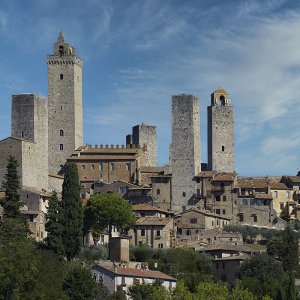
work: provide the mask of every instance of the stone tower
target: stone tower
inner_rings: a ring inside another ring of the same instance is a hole
[[[200,144],[200,126],[199,103],[197,96],[184,95],[172,96],[172,137],[171,152],[172,174],[172,211],[180,211],[194,204],[195,187],[194,176],[201,171]]]
[[[12,96],[12,115],[11,136],[35,143],[31,148],[32,155],[34,154],[35,158],[33,161],[31,168],[31,174],[28,174],[26,180],[32,183],[27,185],[41,190],[42,189],[48,189],[48,111],[46,97],[39,96],[34,94],[20,94]],[[30,176],[34,177],[30,181]],[[28,163],[27,167],[29,167]]]
[[[211,106],[207,107],[208,117],[208,166],[209,170],[214,170],[220,172],[235,172],[234,149],[234,118],[233,107],[231,103],[230,95],[223,88],[219,88],[211,94]]]
[[[76,49],[64,41],[64,33],[60,32],[57,42],[54,45],[54,55],[48,55],[47,63],[48,65],[48,111],[49,143],[49,170],[50,174],[57,173],[65,163],[67,159],[71,155],[74,150],[83,144],[83,128],[82,105],[82,69],[83,63],[81,59],[76,56]]]
[[[132,128],[132,143],[136,145],[140,145],[142,148],[145,144],[147,148],[145,155],[146,157],[146,166],[157,166],[157,130],[156,126],[152,126],[143,124],[141,125],[137,125]]]

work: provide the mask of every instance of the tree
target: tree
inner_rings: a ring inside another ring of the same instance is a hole
[[[298,244],[299,240],[297,233],[294,232],[290,226],[287,226],[284,231],[277,234],[277,236],[272,239],[269,243],[267,247],[267,253],[274,256],[283,263],[283,267],[285,271],[294,271],[299,264]]]
[[[292,272],[289,272],[289,281],[287,290],[286,295],[287,295],[286,299],[292,300],[296,300],[297,299],[296,295],[295,282],[295,278]]]
[[[56,191],[54,191],[51,196],[49,200],[49,204],[47,213],[46,218],[47,218],[47,222],[45,226],[47,233],[46,244],[48,249],[56,254],[61,255],[63,255],[64,251],[62,241],[62,234],[63,228],[60,222],[61,222],[61,215],[59,202]]]
[[[128,299],[126,297],[126,295],[122,287],[123,286],[117,286],[117,288],[116,292],[114,292],[111,296],[111,300],[124,300]]]
[[[5,181],[2,184],[2,186],[5,190],[5,198],[1,200],[1,204],[4,210],[4,215],[7,217],[14,217],[12,218],[20,217],[21,213],[20,214],[19,208],[23,205],[20,201],[19,189],[21,188],[20,179],[17,168],[18,168],[18,164],[16,159],[12,156],[9,156],[8,161],[7,168],[7,172],[4,177]]]
[[[97,228],[103,230],[108,227],[109,237],[113,236],[112,235],[112,230],[113,226],[118,228],[117,229],[122,232],[127,230],[134,225],[135,221],[135,217],[133,215],[132,208],[130,204],[122,198],[115,194],[111,193],[99,194],[92,197],[88,200],[85,211],[85,227],[90,229],[93,228]]]
[[[227,300],[228,294],[228,290],[225,284],[210,282],[202,282],[197,285],[195,296],[197,300]]]
[[[67,273],[65,278],[63,282],[63,290],[66,292],[70,299],[75,300],[88,300],[93,299],[97,290],[97,286],[96,282],[93,278],[89,269],[77,265],[73,265]]]
[[[65,255],[68,261],[75,257],[80,251],[80,247],[82,243],[82,227],[83,219],[82,206],[80,196],[80,187],[77,168],[76,164],[72,163],[67,163],[65,169],[65,173],[62,192],[61,217],[61,224],[63,228],[62,233],[62,241]]]
[[[264,296],[268,295],[273,298],[275,298],[279,289],[283,286],[285,286],[285,282],[286,278],[281,262],[275,260],[275,258],[266,254],[256,254],[250,259],[244,262],[241,266],[240,271],[241,282],[243,288],[247,289],[255,295],[260,299]]]
[[[234,288],[231,294],[228,295],[228,300],[257,300],[257,297],[252,294],[252,293],[247,290],[239,288]]]

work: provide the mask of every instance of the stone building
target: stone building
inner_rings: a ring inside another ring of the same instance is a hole
[[[48,117],[49,139],[49,169],[50,173],[57,174],[65,163],[68,157],[72,154],[74,150],[83,145],[83,129],[82,106],[82,69],[83,63],[81,59],[76,56],[76,49],[69,44],[65,42],[64,37],[61,31],[57,41],[54,45],[54,53],[48,56],[47,62],[48,68]]]
[[[193,204],[195,188],[195,184],[193,180],[194,176],[201,171],[200,146],[200,126],[199,103],[198,98],[194,96],[181,94],[183,95],[172,96],[172,136],[171,153],[172,175],[172,210],[178,212],[192,204]]]
[[[145,166],[157,166],[157,130],[156,126],[141,124],[142,125],[137,125],[132,128],[132,133],[131,137],[131,142],[130,144],[140,145],[145,148]],[[130,141],[127,137],[126,139],[126,143]]]
[[[172,185],[172,177],[169,173],[169,175],[155,175],[151,176],[151,183],[153,202],[154,205],[162,209],[170,211],[171,210],[172,202],[172,189],[171,191]]]
[[[145,158],[144,149],[138,146],[132,145],[125,146],[113,145],[109,146],[97,145],[94,147],[87,145],[78,148],[74,151],[71,156],[66,159],[67,161],[76,163],[78,169],[79,179],[81,183],[86,182],[92,184],[96,181],[103,181],[106,183],[111,183],[114,181],[120,181],[132,183],[138,182],[138,178],[140,178],[140,166],[144,164]]]
[[[211,105],[207,109],[208,116],[207,118],[208,126],[207,124],[208,134],[208,169],[220,172],[235,172],[234,151],[234,121],[233,108],[231,104],[230,96],[223,88],[219,88],[211,94]]]

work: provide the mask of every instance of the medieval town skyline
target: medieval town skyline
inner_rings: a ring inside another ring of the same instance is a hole
[[[300,56],[297,45],[297,33],[300,26],[300,10],[293,1],[244,1],[240,3],[231,0],[224,4],[220,0],[208,5],[203,1],[186,1],[183,5],[178,1],[167,1],[162,4],[158,1],[106,2],[88,1],[82,8],[79,1],[65,1],[63,5],[57,1],[26,4],[19,1],[4,1],[0,6],[0,35],[2,40],[1,71],[2,100],[0,104],[0,140],[10,135],[11,95],[28,92],[47,96],[47,77],[46,54],[51,54],[54,37],[62,29],[68,42],[76,46],[78,54],[84,60],[83,79],[84,143],[95,144],[125,144],[124,137],[134,125],[144,123],[157,126],[159,164],[167,163],[171,137],[171,96],[183,93],[195,95],[200,98],[201,124],[201,152],[202,162],[207,162],[206,126],[206,109],[210,102],[210,94],[220,86],[224,87],[230,94],[235,113],[235,152],[237,172],[241,175],[295,175],[300,166],[297,156],[300,141],[297,130],[298,126],[299,97],[298,93]]]

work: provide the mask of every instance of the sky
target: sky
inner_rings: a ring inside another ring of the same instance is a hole
[[[53,53],[53,46],[60,31],[64,32],[65,40],[77,49],[77,54],[84,61],[83,80],[84,143],[95,144],[125,144],[125,135],[131,132],[132,126],[143,123],[157,126],[158,136],[158,158],[160,166],[168,161],[169,147],[171,140],[171,96],[184,93],[199,96],[201,117],[201,161],[207,163],[207,107],[210,103],[210,94],[220,86],[230,93],[235,115],[235,148],[236,170],[241,176],[296,175],[300,167],[300,1],[290,0],[162,0],[1,0],[0,9],[0,140],[10,136],[11,112],[11,94],[34,93],[47,96],[47,73],[46,56]]]

